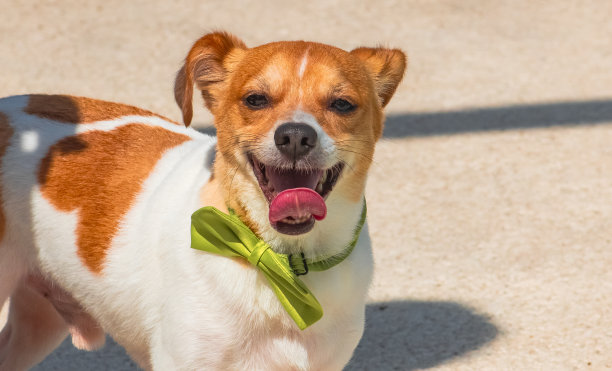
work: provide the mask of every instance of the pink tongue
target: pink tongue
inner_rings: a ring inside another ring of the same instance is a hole
[[[321,220],[325,218],[326,214],[326,206],[322,197],[316,192],[308,188],[292,188],[281,192],[270,202],[269,217],[269,222],[274,223],[291,216],[295,219],[311,215],[317,220]]]

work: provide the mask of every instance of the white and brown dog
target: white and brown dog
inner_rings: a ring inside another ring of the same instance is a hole
[[[288,316],[259,270],[243,259],[225,257],[190,249],[190,215],[208,204],[226,212],[230,208],[278,253],[303,254],[308,259],[337,254],[348,245],[361,216],[367,172],[383,127],[383,111],[403,76],[406,60],[402,51],[382,48],[361,48],[348,52],[330,46],[308,42],[281,42],[250,48],[229,34],[219,32],[206,35],[194,44],[176,78],[175,95],[187,127],[191,121],[194,83],[215,118],[216,139],[139,108],[79,97],[52,95],[15,96],[0,100],[1,207],[0,212],[0,305],[10,298],[9,318],[0,335],[0,371],[24,370],[44,359],[70,333],[77,348],[94,349],[102,345],[107,332],[146,370],[339,370],[348,362],[363,333],[365,300],[373,265],[366,225],[352,254],[332,269],[300,276],[324,308],[323,318],[302,332]],[[299,187],[314,190],[319,196],[270,207],[278,192]]]

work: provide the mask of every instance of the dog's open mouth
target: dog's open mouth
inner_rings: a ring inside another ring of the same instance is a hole
[[[296,235],[306,233],[312,229],[316,220],[320,220],[325,217],[326,211],[324,200],[334,187],[345,165],[340,162],[328,169],[284,169],[268,166],[262,163],[250,153],[248,157],[259,185],[270,206],[269,220],[272,226],[278,231],[285,234]]]

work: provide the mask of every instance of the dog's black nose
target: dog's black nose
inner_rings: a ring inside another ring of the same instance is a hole
[[[313,127],[307,124],[301,123],[294,123],[291,122],[280,125],[276,130],[274,136],[275,143],[280,152],[289,158],[294,161],[306,155],[310,150],[316,146],[317,140],[317,134]]]

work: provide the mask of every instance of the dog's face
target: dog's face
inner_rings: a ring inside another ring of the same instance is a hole
[[[403,75],[406,62],[404,54],[398,50],[361,48],[348,52],[327,45],[305,42],[277,42],[249,49],[238,39],[225,33],[214,33],[205,36],[195,43],[177,77],[175,95],[187,126],[193,113],[191,100],[193,83],[200,89],[206,105],[214,115],[218,139],[218,150],[224,164],[222,177],[227,200],[232,207],[248,211],[265,209],[268,213],[267,224],[282,235],[300,235],[310,232],[318,221],[326,216],[327,208],[324,200],[332,195],[357,204],[363,195],[367,171],[373,156],[375,144],[382,134],[383,108],[392,96]],[[250,214],[247,218],[258,220],[261,229],[260,216]]]

